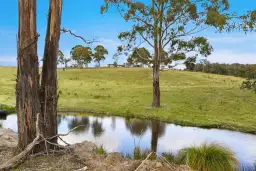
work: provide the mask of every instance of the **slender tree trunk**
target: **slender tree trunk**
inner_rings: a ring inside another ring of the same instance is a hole
[[[38,36],[36,30],[36,0],[18,0],[19,16],[18,41],[18,67],[17,72],[16,95],[16,108],[18,119],[18,149],[24,150],[27,145],[33,141],[36,136],[36,117],[37,113],[40,113],[39,90],[39,74],[38,65],[37,46],[37,42]]]
[[[157,108],[161,107],[160,106],[160,91],[159,74],[160,61],[161,49],[161,33],[159,33],[159,21],[158,17],[159,11],[155,11],[155,0],[152,0],[152,3],[153,11],[157,13],[157,14],[154,15],[154,49],[155,55],[154,53],[153,68],[153,98],[152,107]]]
[[[153,67],[153,98],[152,107],[158,108],[159,106],[160,108],[160,93],[159,78],[159,65],[157,61],[155,61]]]
[[[41,109],[43,126],[42,132],[45,138],[53,136],[57,134],[57,105],[58,101],[57,88],[57,56],[59,47],[60,29],[61,20],[62,6],[62,0],[50,0],[50,4],[48,16],[48,23],[46,36],[44,54],[42,74],[41,85]],[[57,138],[50,140],[54,143],[57,143]],[[54,147],[51,145],[49,145],[48,149]]]

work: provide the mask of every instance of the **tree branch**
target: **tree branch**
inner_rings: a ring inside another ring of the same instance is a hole
[[[68,33],[77,38],[81,39],[84,43],[89,44],[91,44],[97,42],[96,40],[98,39],[96,38],[92,40],[87,40],[81,36],[77,35],[70,30],[68,30],[64,28],[63,28],[59,30],[63,33]]]

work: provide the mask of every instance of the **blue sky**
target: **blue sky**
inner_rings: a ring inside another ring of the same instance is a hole
[[[103,15],[100,14],[100,7],[103,3],[103,0],[64,0],[63,9],[62,26],[88,39],[98,38],[98,44],[102,44],[109,50],[109,54],[107,58],[102,64],[113,63],[112,56],[116,49],[116,46],[120,44],[119,40],[117,38],[118,32],[129,30],[130,24],[125,22],[117,13],[114,9]],[[214,51],[212,55],[207,58],[212,62],[229,63],[256,63],[256,33],[250,33],[246,35],[243,33],[228,33],[217,34],[211,30],[207,30],[199,34],[207,37],[214,48]],[[2,4],[0,7],[0,65],[9,65],[16,66],[16,37],[18,24],[18,0],[3,0]],[[44,41],[48,8],[48,0],[37,0],[37,29],[40,36],[38,44],[38,53],[39,57],[43,56]],[[256,8],[256,0],[230,0],[231,10],[241,13]],[[60,42],[60,48],[66,56],[68,56],[71,48],[78,44],[84,44],[80,40],[68,35],[62,34]],[[123,56],[119,58],[119,63],[125,62],[125,57]]]

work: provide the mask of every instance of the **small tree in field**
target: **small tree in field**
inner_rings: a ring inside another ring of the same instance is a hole
[[[80,68],[83,68],[84,64],[86,67],[92,60],[92,51],[90,47],[85,47],[81,45],[75,45],[77,46],[73,47],[70,53],[72,60],[73,60],[78,64],[76,65]]]
[[[103,47],[105,46],[99,45],[98,46],[94,48],[95,53],[93,55],[94,61],[97,62],[99,67],[100,67],[100,61],[105,60],[105,55],[108,55],[108,51]]]
[[[224,12],[228,10],[229,5],[227,0],[152,0],[147,3],[142,3],[136,0],[105,0],[105,6],[102,6],[101,11],[104,12],[111,6],[115,6],[120,15],[127,21],[131,21],[133,24],[130,31],[120,33],[118,37],[123,41],[122,50],[129,51],[133,48],[141,44],[145,43],[151,47],[154,51],[153,62],[153,98],[152,107],[160,107],[160,97],[159,72],[160,64],[165,61],[161,61],[164,50],[168,53],[168,58],[172,58],[177,55],[180,58],[186,58],[188,53],[193,53],[207,56],[211,54],[212,48],[204,37],[196,37],[197,33],[201,32],[210,26],[216,27],[220,29],[223,29],[228,17]],[[193,38],[192,35],[196,35]]]
[[[188,57],[184,63],[187,69],[188,70],[193,71],[195,67],[196,59],[196,57],[189,57],[189,59]]]
[[[140,48],[135,48],[132,53],[127,59],[127,63],[130,65],[146,64],[149,64],[152,59],[151,55],[148,50],[144,47]]]
[[[63,70],[64,72],[66,67],[67,68],[68,61],[69,62],[72,60],[69,58],[65,58],[64,53],[63,52],[59,50],[58,53],[57,65],[61,64],[64,65]]]
[[[119,57],[117,53],[116,52],[113,56],[114,64],[115,67],[117,67],[118,63]]]

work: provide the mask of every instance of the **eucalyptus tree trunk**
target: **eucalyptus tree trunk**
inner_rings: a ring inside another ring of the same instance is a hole
[[[158,4],[158,8],[156,9],[155,6],[156,3],[155,0],[152,0],[152,7],[155,14],[154,15],[154,28],[153,32],[154,36],[154,51],[153,70],[153,98],[152,107],[159,108],[160,106],[160,85],[159,80],[160,62],[160,58],[162,46],[161,43],[161,32],[158,30],[161,30],[162,24],[162,19],[157,16],[161,11],[160,10],[160,6],[161,2],[159,0]],[[154,10],[158,10],[156,11]]]
[[[18,62],[16,90],[16,108],[18,119],[18,149],[24,150],[27,145],[33,141],[36,136],[36,117],[37,113],[40,113],[39,90],[39,75],[38,68],[37,43],[38,36],[36,30],[36,0],[18,0],[19,15],[18,38],[17,47],[18,45]]]
[[[58,101],[57,86],[57,58],[59,46],[60,32],[61,17],[62,9],[62,0],[50,0],[50,3],[48,15],[48,22],[46,36],[43,63],[40,95],[42,120],[43,124],[41,130],[45,138],[52,137],[57,134],[57,105]],[[57,138],[53,138],[50,142],[57,143]],[[54,148],[50,144],[48,148]]]
[[[152,107],[156,107],[156,108],[160,107],[160,93],[159,78],[159,63],[157,59],[155,61],[154,59],[153,70],[153,98]],[[156,49],[155,47],[155,52],[159,53],[158,52],[157,47]],[[157,55],[155,55],[155,58],[157,58]]]

